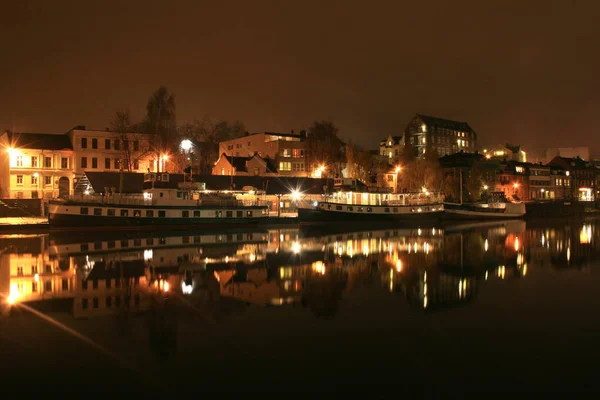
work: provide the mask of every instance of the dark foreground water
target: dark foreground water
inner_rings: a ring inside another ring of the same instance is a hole
[[[519,222],[461,225],[430,229],[389,229],[338,232],[334,229],[288,229],[122,235],[117,232],[95,236],[67,235],[17,235],[0,237],[0,291],[3,295],[0,322],[0,364],[3,393],[82,395],[105,393],[120,396],[142,393],[167,396],[185,392],[197,396],[238,392],[288,397],[298,393],[364,392],[370,397],[413,396],[458,397],[473,393],[564,393],[599,392],[600,322],[599,224],[594,221],[531,223]]]

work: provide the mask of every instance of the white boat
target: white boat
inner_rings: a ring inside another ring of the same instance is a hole
[[[203,184],[184,182],[174,187],[167,173],[145,173],[143,194],[127,194],[115,193],[106,187],[104,195],[83,194],[79,197],[65,200],[54,200],[49,202],[48,219],[50,227],[87,227],[92,228],[104,226],[129,227],[189,226],[210,224],[214,225],[255,223],[268,217],[268,206],[260,205],[256,202],[245,202],[236,199],[234,194],[222,192],[209,192],[205,190]]]
[[[376,188],[371,188],[359,190],[354,182],[344,182],[347,180],[335,179],[335,186],[337,191],[330,195],[325,197],[323,201],[315,202],[311,208],[298,208],[298,214],[300,221],[343,221],[347,222],[360,221],[406,221],[411,220],[415,221],[437,219],[444,210],[444,194],[426,191],[418,193],[393,193]]]

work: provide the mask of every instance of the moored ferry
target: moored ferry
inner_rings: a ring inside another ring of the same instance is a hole
[[[356,191],[357,187],[353,182],[340,179],[336,179],[335,186],[339,189],[319,203],[315,202],[311,208],[299,208],[298,213],[300,221],[373,221],[432,220],[438,219],[444,210],[444,197],[443,193],[430,192],[426,190],[419,193],[391,193],[387,191],[377,191],[378,188],[370,188],[366,191]]]
[[[80,197],[66,200],[54,200],[49,202],[48,217],[50,227],[101,227],[105,226],[134,227],[189,226],[211,224],[215,225],[256,223],[268,217],[268,206],[258,204],[258,202],[246,202],[236,199],[235,195],[223,192],[207,192],[201,183],[183,182],[174,187],[169,180],[169,173],[147,173],[144,178],[144,191],[139,194],[128,194],[114,193],[114,189],[106,188],[102,195],[84,194]]]

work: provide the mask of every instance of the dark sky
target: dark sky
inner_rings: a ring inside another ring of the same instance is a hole
[[[179,123],[209,114],[215,118],[241,119],[250,132],[301,130],[319,118],[333,120],[340,128],[341,136],[373,149],[380,138],[401,133],[414,112],[466,121],[478,132],[481,145],[508,142],[527,145],[567,146],[588,145],[600,153],[600,89],[600,2],[590,1],[364,1],[117,1],[54,1],[4,0],[0,6],[0,130],[47,132],[64,132],[77,124],[103,130],[116,108],[129,107],[136,119],[141,119],[148,96],[162,83],[176,94]]]

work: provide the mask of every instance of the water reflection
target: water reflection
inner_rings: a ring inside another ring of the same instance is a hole
[[[362,287],[377,288],[394,296],[403,296],[411,307],[427,311],[467,304],[475,299],[479,290],[485,290],[486,281],[527,278],[532,269],[550,266],[557,269],[573,268],[587,270],[597,253],[598,232],[596,223],[572,223],[559,229],[529,226],[520,221],[508,223],[477,224],[431,229],[390,229],[355,232],[308,232],[297,229],[282,229],[220,232],[197,232],[101,237],[77,237],[46,235],[8,235],[0,238],[0,290],[4,313],[22,303],[44,305],[54,310],[69,311],[76,319],[115,315],[121,333],[126,334],[129,315],[146,312],[149,340],[165,358],[175,349],[174,337],[166,327],[174,327],[174,304],[187,304],[215,319],[239,312],[250,306],[271,307],[288,306],[306,308],[319,318],[333,318],[346,297]]]

